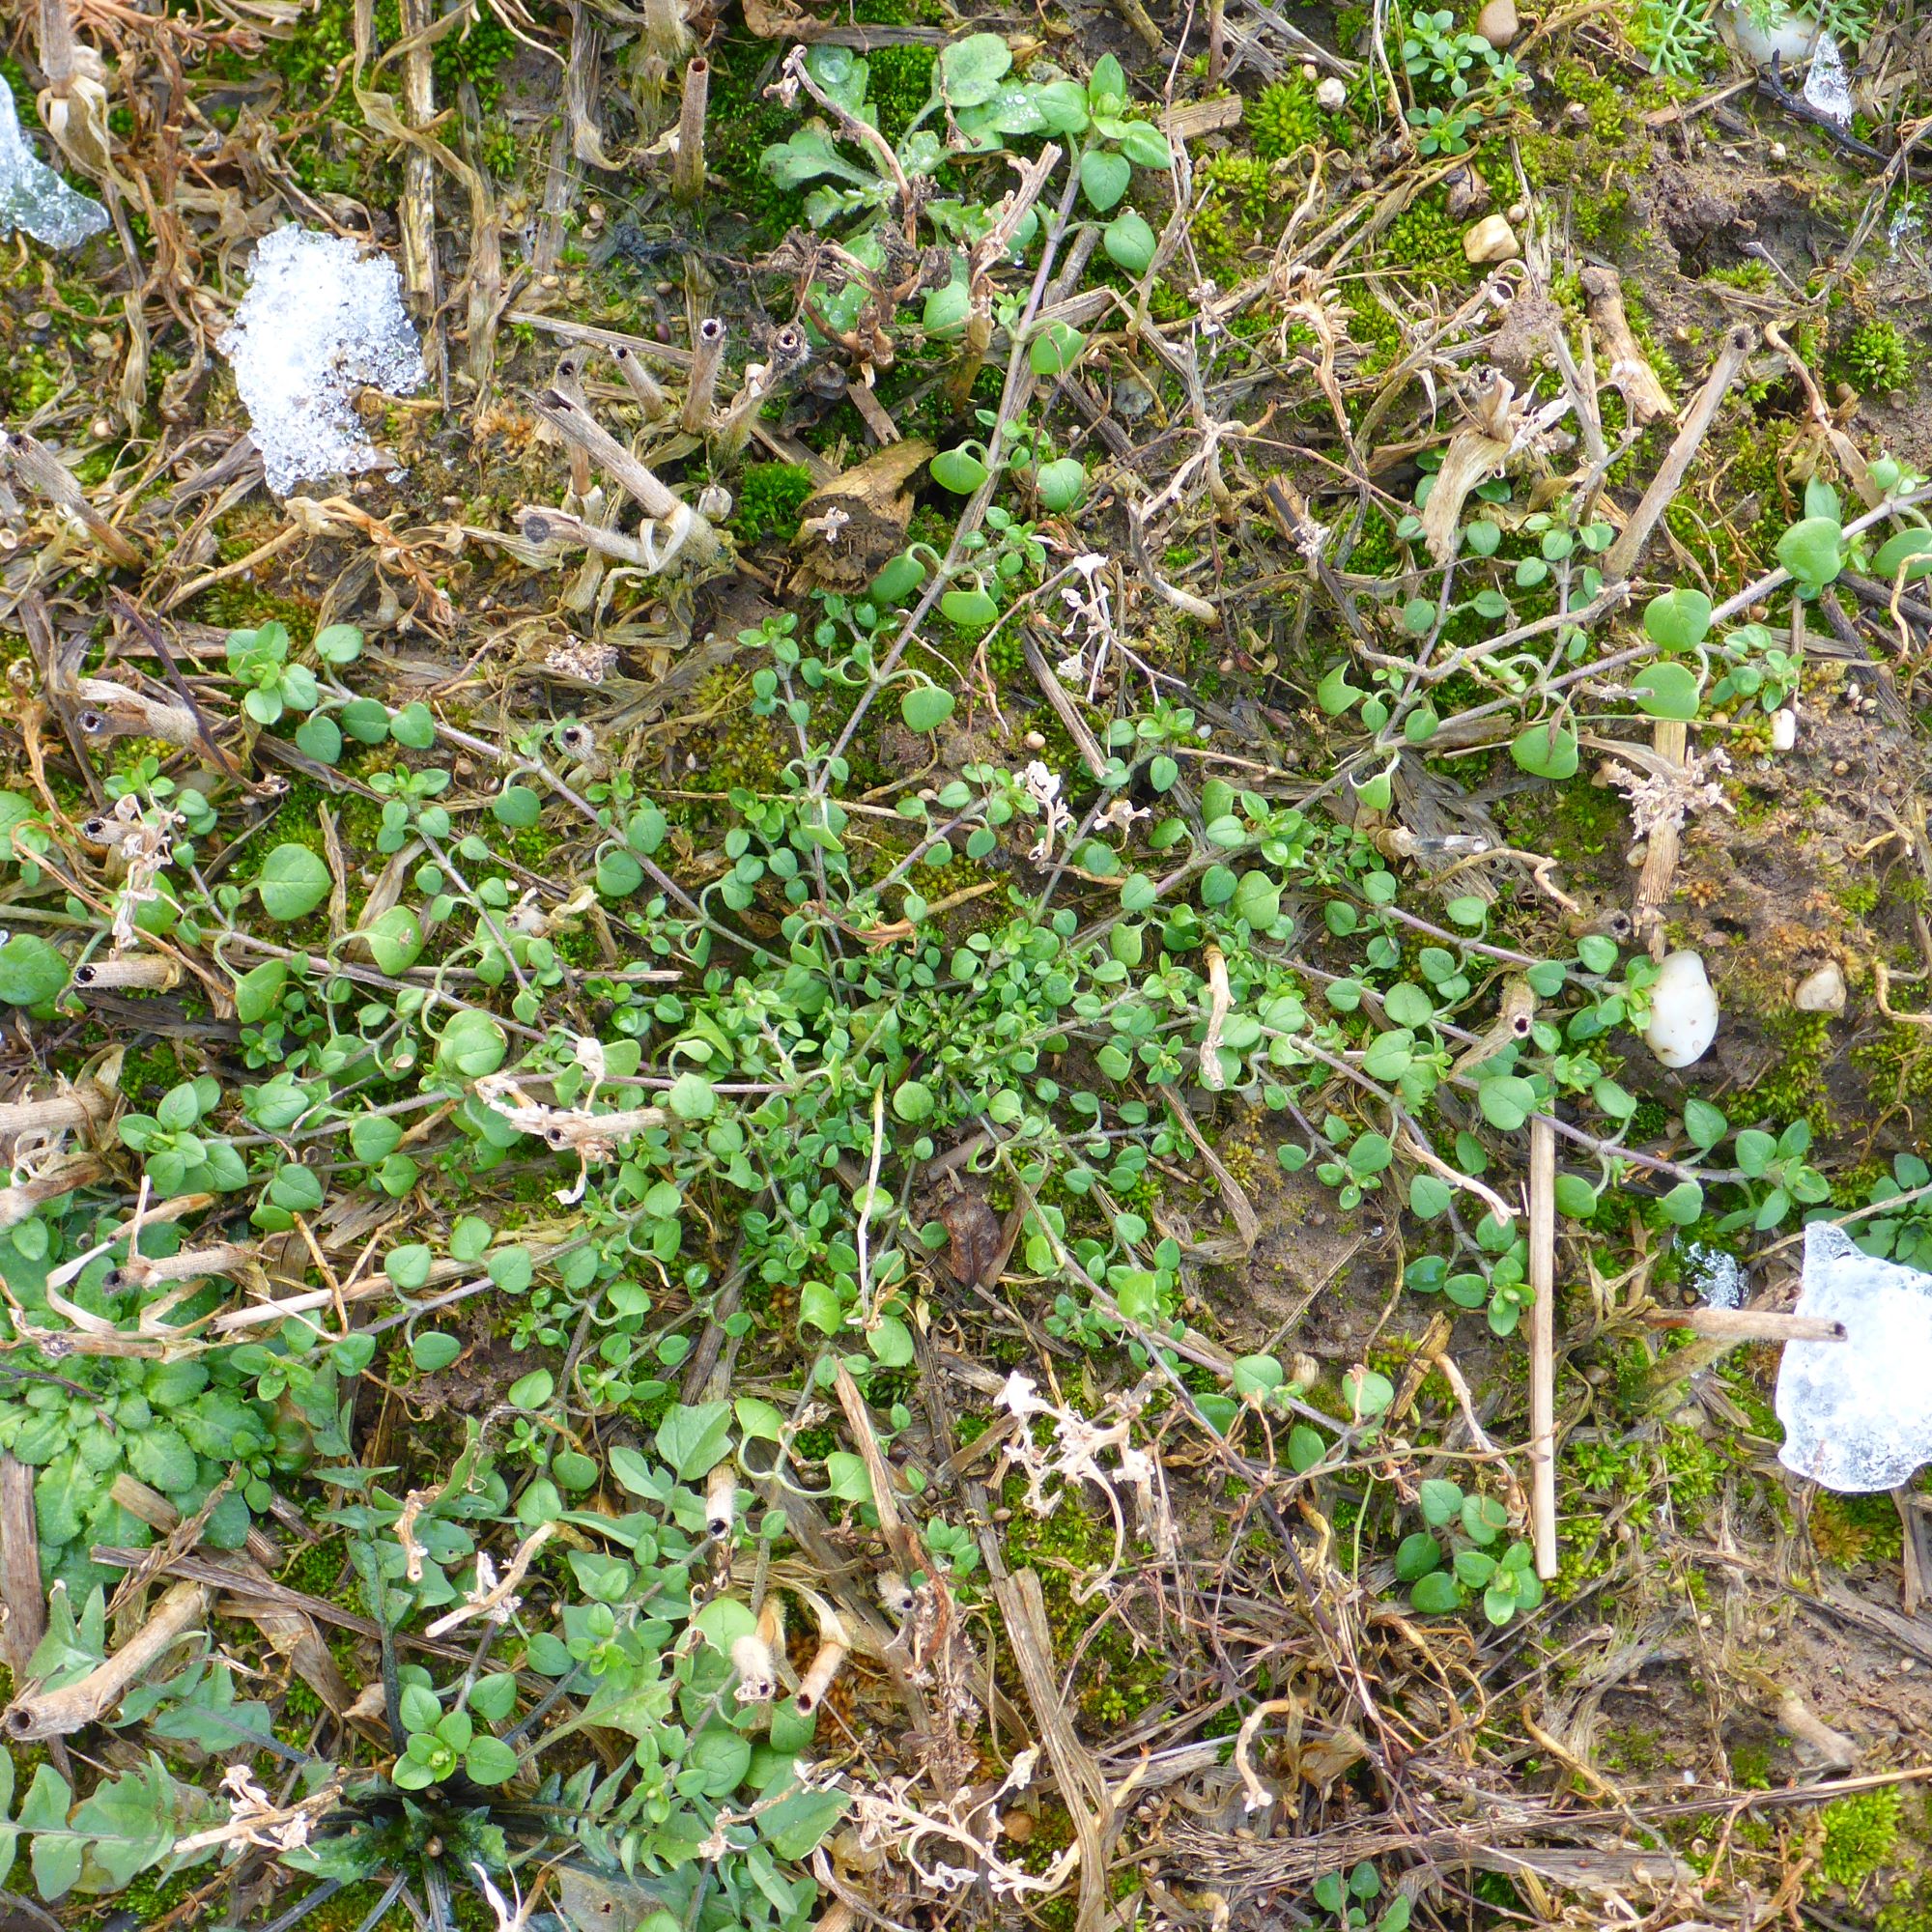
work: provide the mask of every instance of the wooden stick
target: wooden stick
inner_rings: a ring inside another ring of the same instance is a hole
[[[205,1618],[208,1592],[199,1582],[179,1582],[167,1591],[148,1620],[128,1642],[75,1683],[47,1694],[31,1691],[18,1695],[0,1717],[0,1727],[13,1742],[23,1743],[67,1735],[79,1730],[117,1706],[129,1689],[148,1674],[167,1651]]]
[[[1558,1570],[1553,1379],[1554,1345],[1555,1136],[1549,1122],[1538,1117],[1531,1122],[1528,1221],[1529,1281],[1533,1295],[1530,1339],[1530,1445],[1533,1541],[1537,1574],[1544,1581],[1555,1578]]]
[[[1732,1342],[1762,1340],[1781,1342],[1804,1341],[1844,1341],[1847,1333],[1842,1323],[1832,1320],[1751,1308],[1732,1309],[1701,1306],[1679,1310],[1652,1310],[1644,1318],[1651,1327],[1669,1330],[1684,1330],[1709,1339]]]

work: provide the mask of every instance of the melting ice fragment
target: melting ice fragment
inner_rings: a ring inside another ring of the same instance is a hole
[[[1834,40],[1828,34],[1822,34],[1819,39],[1803,92],[1803,99],[1842,130],[1849,128],[1854,110],[1854,100],[1848,71]]]
[[[0,77],[0,234],[20,229],[47,246],[64,249],[74,247],[106,228],[109,217],[103,206],[71,187],[59,174],[40,161],[26,143],[10,86]]]
[[[368,385],[395,395],[412,393],[423,376],[418,338],[403,304],[397,268],[384,256],[365,257],[355,242],[287,225],[264,238],[251,264],[251,285],[220,347],[231,361],[270,490],[285,495],[296,483],[381,467],[386,460],[362,435],[351,407],[355,390]]]
[[[1736,1258],[1724,1251],[1700,1242],[1690,1242],[1684,1248],[1683,1274],[1685,1282],[1696,1292],[1707,1307],[1731,1309],[1742,1305],[1744,1284],[1741,1267]]]
[[[1869,1492],[1896,1488],[1932,1457],[1932,1275],[1864,1255],[1843,1231],[1823,1222],[1806,1227],[1802,1291],[1795,1313],[1839,1321],[1847,1332],[1845,1342],[1792,1342],[1785,1344],[1776,1393],[1776,1411],[1787,1434],[1779,1458],[1793,1471],[1839,1492]]]

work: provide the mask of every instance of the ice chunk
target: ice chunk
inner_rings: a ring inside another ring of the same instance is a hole
[[[0,77],[0,234],[22,230],[50,248],[72,248],[107,228],[109,217],[104,207],[72,188],[55,171],[39,160],[26,143],[10,86]]]
[[[253,257],[251,285],[221,346],[231,362],[270,486],[279,496],[300,482],[381,467],[386,460],[363,436],[351,407],[354,391],[366,384],[392,394],[412,393],[424,376],[417,335],[403,304],[398,270],[384,256],[365,256],[355,242],[287,225],[266,236]]]
[[[1701,1242],[1687,1243],[1683,1255],[1683,1276],[1686,1283],[1697,1293],[1706,1306],[1728,1309],[1742,1306],[1744,1282],[1741,1267],[1736,1258],[1727,1252]]]
[[[1854,111],[1854,101],[1849,74],[1836,43],[1829,34],[1821,34],[1803,91],[1803,99],[1842,130],[1849,128]]]
[[[1776,1390],[1776,1411],[1787,1434],[1779,1458],[1789,1469],[1840,1492],[1866,1492],[1897,1488],[1932,1457],[1932,1275],[1864,1255],[1841,1229],[1816,1221],[1807,1227],[1798,1314],[1837,1321],[1847,1330],[1845,1342],[1787,1342]]]

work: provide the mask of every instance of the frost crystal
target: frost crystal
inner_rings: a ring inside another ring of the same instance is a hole
[[[1787,1434],[1779,1458],[1792,1470],[1838,1492],[1868,1492],[1896,1488],[1932,1457],[1932,1275],[1864,1255],[1843,1231],[1823,1222],[1806,1227],[1803,1288],[1795,1312],[1839,1321],[1848,1333],[1844,1342],[1792,1342],[1785,1345],[1776,1393],[1776,1411]]]
[[[386,459],[362,437],[351,408],[354,391],[366,384],[396,395],[414,392],[423,375],[417,335],[402,304],[400,278],[392,262],[380,256],[365,258],[355,242],[289,226],[270,233],[256,250],[248,292],[221,347],[230,359],[270,489],[280,496],[298,482],[381,467]]]
[[[107,228],[109,218],[103,206],[71,188],[54,170],[40,162],[25,141],[10,86],[0,78],[0,233],[22,230],[50,248],[72,248]]]

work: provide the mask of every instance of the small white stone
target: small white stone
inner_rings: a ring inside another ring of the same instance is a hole
[[[1515,0],[1487,0],[1476,19],[1475,32],[1493,48],[1499,50],[1507,47],[1516,38],[1520,27]]]
[[[1715,1039],[1719,1018],[1718,1002],[1699,953],[1686,949],[1667,955],[1650,994],[1651,1016],[1643,1037],[1660,1064],[1677,1069],[1699,1061]]]
[[[1331,113],[1341,112],[1347,102],[1347,87],[1343,80],[1336,76],[1329,75],[1321,79],[1316,89],[1316,98],[1319,105],[1323,111]]]
[[[1727,0],[1718,11],[1719,31],[1747,60],[1763,69],[1777,59],[1788,71],[1808,60],[1819,38],[1818,21],[1775,0],[1760,9]]]
[[[1846,1004],[1847,990],[1842,968],[1834,961],[1828,961],[1807,975],[1794,993],[1793,1005],[1799,1011],[1836,1014],[1843,1012]]]
[[[1465,258],[1472,264],[1506,261],[1518,258],[1520,253],[1520,243],[1507,219],[1499,214],[1491,214],[1476,222],[1464,235],[1463,242]]]
[[[1797,740],[1797,715],[1793,708],[1787,706],[1780,708],[1772,714],[1772,746],[1776,752],[1788,752],[1794,748]]]

